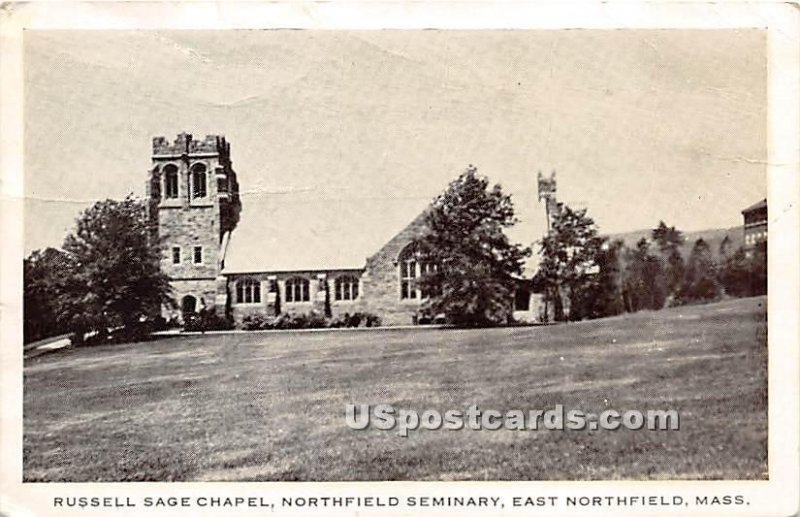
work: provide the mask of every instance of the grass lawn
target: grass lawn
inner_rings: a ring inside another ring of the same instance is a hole
[[[330,480],[761,479],[767,478],[766,298],[760,297],[557,326],[469,330],[402,330],[185,336],[142,343],[65,350],[30,360],[24,368],[24,477],[26,481],[216,480]],[[597,413],[605,409],[677,409],[681,418],[679,431],[515,431],[417,431],[402,439],[396,431],[350,430],[344,422],[345,403],[388,403],[403,409],[465,409],[473,403],[484,409],[550,409],[556,404]]]

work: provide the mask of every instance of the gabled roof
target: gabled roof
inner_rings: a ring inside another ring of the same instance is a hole
[[[767,200],[766,198],[757,203],[743,210],[742,211],[743,214],[758,210],[767,207]]]
[[[404,228],[429,205],[430,200],[415,198],[361,199],[351,200],[311,198],[302,194],[273,194],[261,196],[243,196],[240,222],[230,237],[227,249],[223,274],[266,272],[307,271],[323,271],[347,269],[364,269],[367,259]]]

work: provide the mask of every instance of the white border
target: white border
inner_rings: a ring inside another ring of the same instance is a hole
[[[774,2],[730,3],[528,3],[524,2],[256,3],[183,2],[179,3],[48,3],[0,4],[0,126],[2,181],[0,276],[0,381],[3,395],[0,407],[0,457],[3,461],[0,477],[0,510],[15,515],[52,515],[51,496],[158,496],[177,495],[263,496],[279,503],[279,495],[466,495],[591,495],[684,495],[743,494],[751,504],[746,507],[723,507],[703,513],[725,515],[791,515],[799,512],[800,420],[798,411],[800,282],[799,158],[800,154],[800,38],[800,6]],[[591,28],[767,28],[769,48],[769,215],[770,219],[769,334],[769,469],[770,481],[714,482],[544,482],[246,483],[182,483],[22,484],[22,373],[21,310],[23,123],[22,94],[22,33],[24,29],[184,29],[273,28],[283,27],[317,29],[507,28],[524,29]],[[599,514],[697,514],[700,508],[629,507],[601,508]],[[355,508],[338,510],[329,508],[314,514],[382,514],[382,509]],[[581,508],[557,513],[546,507],[534,513],[550,515],[588,514]],[[97,510],[58,511],[58,515],[98,514]],[[187,514],[208,514],[194,507]],[[505,515],[522,515],[506,507]],[[162,514],[138,508],[136,513]],[[236,513],[264,513],[239,509]],[[441,514],[431,509],[425,515]]]

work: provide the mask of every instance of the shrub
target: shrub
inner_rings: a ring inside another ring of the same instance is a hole
[[[444,324],[447,322],[447,318],[444,313],[434,314],[428,310],[423,309],[417,312],[415,324],[420,325],[440,324]],[[380,321],[379,317],[378,319],[379,323]]]
[[[367,327],[380,327],[382,322],[380,317],[376,315],[371,313],[367,313],[366,316],[366,323],[365,323]]]
[[[272,321],[272,328],[277,329],[290,329],[291,327],[292,319],[287,313],[283,313],[278,316]]]
[[[198,314],[187,315],[184,322],[184,331],[199,331],[201,332],[217,330],[229,330],[233,328],[233,324],[231,320],[217,314],[213,309],[209,311],[202,311]]]
[[[345,314],[346,327],[351,328],[355,328],[359,326],[362,320],[362,315],[359,311],[351,315]]]
[[[352,314],[346,313],[340,316],[329,318],[322,313],[314,311],[308,313],[290,314],[284,313],[274,318],[258,314],[246,316],[242,321],[241,326],[242,330],[266,330],[275,329],[279,330],[296,329],[345,328],[354,328],[363,325],[367,327],[381,327],[381,318],[375,314],[358,312]]]
[[[300,312],[299,314],[290,315],[288,326],[289,329],[303,329],[308,328],[309,316]]]
[[[274,328],[273,319],[261,314],[247,315],[243,320],[241,326],[242,330],[266,330]]]
[[[343,316],[336,316],[331,319],[328,323],[328,327],[331,328],[342,328],[346,326],[346,318]]]
[[[324,316],[325,315],[315,311],[313,311],[308,314],[306,321],[306,328],[324,328],[328,327],[328,319]]]

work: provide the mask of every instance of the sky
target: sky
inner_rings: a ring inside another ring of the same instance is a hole
[[[371,210],[403,206],[409,221],[471,163],[512,196],[520,222],[511,232],[514,239],[528,245],[544,233],[544,207],[536,201],[536,174],[556,170],[559,200],[588,210],[603,234],[655,227],[660,219],[685,231],[740,225],[741,210],[766,196],[766,36],[757,30],[326,31],[25,31],[25,251],[61,244],[79,212],[97,200],[144,194],[153,136],[225,134],[242,190],[243,220],[256,204],[293,207],[331,201]]]

